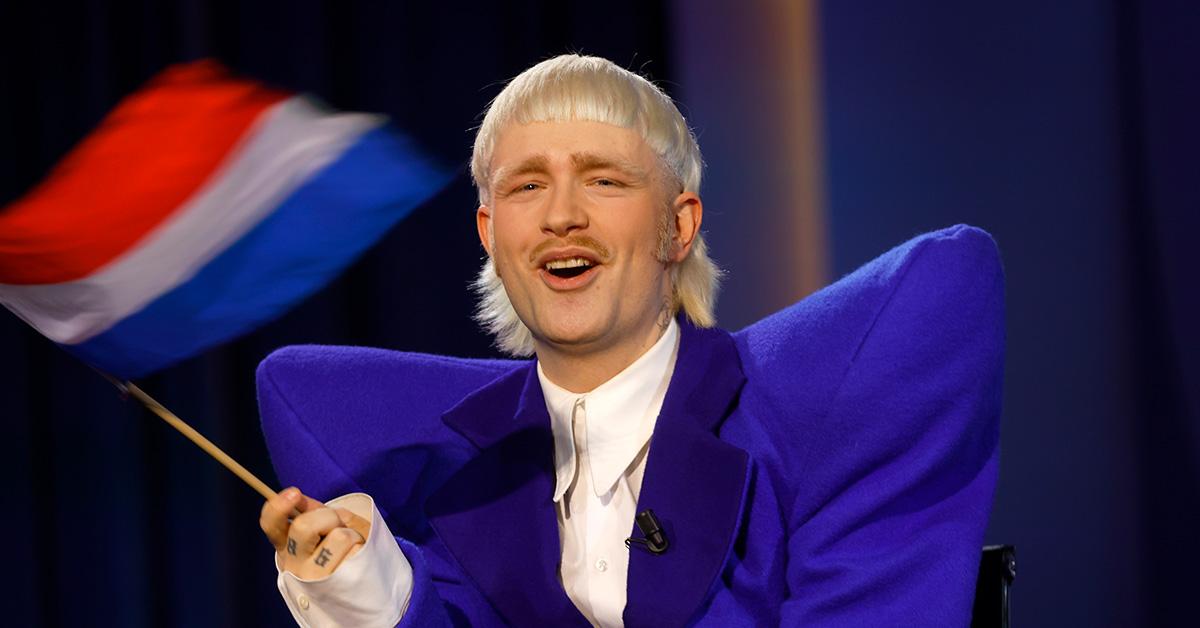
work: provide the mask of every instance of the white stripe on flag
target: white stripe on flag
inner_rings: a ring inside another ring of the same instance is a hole
[[[0,285],[0,302],[53,341],[64,344],[79,344],[101,333],[195,275],[197,271],[257,225],[313,175],[340,157],[360,136],[384,123],[382,116],[346,113],[330,115],[301,95],[276,104],[258,117],[239,144],[198,191],[133,247],[86,278],[57,284],[27,285]]]

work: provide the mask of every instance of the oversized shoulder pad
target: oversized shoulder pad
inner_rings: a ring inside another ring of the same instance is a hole
[[[262,426],[271,458],[281,482],[321,499],[359,490],[374,495],[378,504],[406,504],[423,493],[452,462],[441,460],[461,445],[461,440],[441,422],[441,414],[474,390],[520,366],[521,362],[498,360],[475,360],[357,347],[323,346],[289,346],[273,352],[261,363],[256,373]]]
[[[955,351],[965,368],[997,374],[1003,347],[1003,276],[996,245],[988,233],[972,226],[959,225],[920,235],[886,253],[817,293],[734,334],[745,372],[754,391],[800,412],[824,414],[843,384],[852,364],[860,360],[867,345],[886,345],[888,351],[932,372],[943,365],[927,362]],[[891,364],[877,363],[866,368],[880,367],[875,376],[888,377]]]

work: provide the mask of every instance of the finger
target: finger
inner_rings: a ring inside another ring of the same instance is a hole
[[[314,552],[322,537],[334,529],[342,526],[341,519],[333,509],[322,507],[317,509],[308,511],[298,516],[294,519],[288,532],[288,538],[286,548],[288,554],[304,559]]]
[[[294,518],[299,513],[303,513],[326,507],[325,504],[306,495],[300,494],[301,498],[300,502],[296,504],[294,512],[292,514]]]
[[[281,550],[285,547],[291,515],[298,504],[302,503],[303,496],[298,489],[292,487],[282,491],[264,503],[260,515],[260,527],[276,550]]]
[[[365,541],[369,536],[371,527],[371,523],[365,519],[344,508],[335,508],[342,522],[343,526],[350,528],[359,533]]]
[[[359,533],[350,528],[340,527],[329,532],[318,546],[303,568],[306,573],[303,577],[309,578],[322,577],[331,573],[337,568],[354,547],[361,545],[365,540]]]

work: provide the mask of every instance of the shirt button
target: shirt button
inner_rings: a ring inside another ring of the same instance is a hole
[[[298,604],[302,610],[308,610],[310,606],[310,601],[307,596],[302,594],[297,599]]]
[[[595,563],[595,567],[598,571],[603,572],[607,571],[608,564],[605,559],[600,559]]]

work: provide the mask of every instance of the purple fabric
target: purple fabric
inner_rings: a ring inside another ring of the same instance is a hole
[[[653,508],[672,544],[661,557],[632,549],[625,620],[628,626],[817,625],[821,626],[968,625],[975,575],[997,474],[1003,339],[1003,279],[994,243],[982,230],[959,226],[914,238],[828,288],[733,335],[683,324],[679,360],[651,444],[638,510]],[[559,544],[552,501],[553,469],[549,419],[531,362],[466,360],[359,348],[295,347],[274,352],[259,368],[260,404],[266,436],[280,479],[322,499],[357,489],[372,494],[414,565],[418,585],[402,625],[586,625],[556,579]]]

